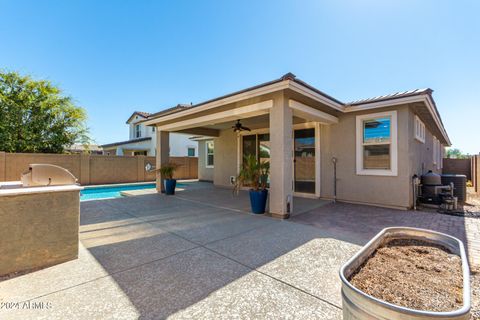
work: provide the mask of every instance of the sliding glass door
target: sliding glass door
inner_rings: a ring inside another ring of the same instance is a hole
[[[315,149],[316,145],[315,140],[315,128],[309,128],[294,130],[294,192],[306,194],[315,194],[316,190],[316,154]],[[253,155],[262,162],[270,160],[270,137],[267,132],[266,134],[251,134],[242,136],[242,164],[245,156]]]
[[[315,194],[315,141],[315,128],[310,128],[308,129],[300,129],[294,131],[294,191],[300,193],[308,193]]]
[[[270,148],[269,133],[265,134],[260,134],[244,135],[242,141],[242,161],[246,156],[253,155],[260,161],[263,162],[268,162],[270,158]]]
[[[258,161],[263,162],[270,162],[270,142],[269,137],[270,137],[268,133],[265,134],[258,134],[244,135],[242,138],[242,163],[246,156],[254,155]],[[269,183],[269,177],[267,177],[267,186]]]

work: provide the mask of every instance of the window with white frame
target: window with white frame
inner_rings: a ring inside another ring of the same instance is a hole
[[[418,116],[415,116],[415,139],[423,143],[425,143],[425,125],[420,119]]]
[[[141,129],[140,125],[135,125],[135,136],[136,138],[140,138],[141,136]]]
[[[214,166],[214,141],[210,140],[211,141],[206,141],[206,167],[209,168],[213,168]]]
[[[433,137],[433,164],[437,167],[435,168],[440,169],[442,168],[443,148],[439,140],[435,137]]]
[[[397,165],[398,161],[397,156],[397,111],[391,111],[389,112],[378,113],[372,114],[360,115],[356,117],[356,171],[358,175],[378,175],[393,176],[397,175]]]
[[[191,147],[188,147],[187,150],[187,156],[190,157],[195,157],[195,148]]]
[[[439,160],[438,169],[443,169],[443,161],[444,153],[444,149],[443,145],[439,142]]]

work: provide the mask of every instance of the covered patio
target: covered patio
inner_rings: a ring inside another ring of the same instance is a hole
[[[232,188],[222,187],[215,187],[212,183],[204,182],[196,182],[194,183],[188,183],[188,186],[179,191],[176,192],[176,197],[183,200],[204,205],[211,206],[217,208],[223,208],[230,211],[235,211],[241,213],[246,213],[250,214],[250,205],[248,193],[246,190],[242,190],[237,194],[233,193]],[[331,203],[329,200],[315,199],[303,197],[293,197],[296,205],[296,211],[290,216],[295,216],[307,212],[325,205]]]
[[[189,109],[170,115],[157,117],[153,116],[146,121],[146,125],[156,126],[157,138],[157,168],[168,162],[169,142],[169,133],[174,132],[191,134],[214,141],[214,153],[215,165],[206,166],[213,169],[212,181],[217,186],[231,186],[231,180],[235,178],[241,168],[244,155],[255,154],[260,161],[270,161],[269,192],[269,212],[273,217],[286,218],[302,209],[297,209],[296,202],[299,197],[319,199],[321,192],[321,147],[320,137],[321,127],[339,122],[335,112],[343,107],[334,99],[306,85],[300,85],[296,82],[290,81],[295,76],[288,74],[278,81],[251,88],[199,104]],[[233,131],[236,121],[251,130]],[[164,187],[159,174],[157,180],[157,188],[159,192]],[[256,142],[246,141],[246,137],[252,138]],[[262,146],[265,153],[261,153]]]

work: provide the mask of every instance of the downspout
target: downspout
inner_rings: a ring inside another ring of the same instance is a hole
[[[417,175],[415,173],[412,177],[413,196],[413,209],[416,210],[417,210],[417,201],[418,195],[419,179]]]
[[[336,167],[337,159],[336,157],[332,157],[333,169],[334,167],[333,176],[334,180],[333,182],[334,196],[333,203],[336,203],[337,195],[337,184],[336,171]]]

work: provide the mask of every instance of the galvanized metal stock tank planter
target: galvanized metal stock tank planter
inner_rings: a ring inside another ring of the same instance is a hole
[[[436,319],[469,319],[470,309],[470,275],[468,262],[463,243],[458,239],[445,234],[423,229],[401,227],[385,228],[365,245],[362,249],[343,265],[340,271],[340,276],[342,283],[342,294],[343,316],[343,320],[360,319],[405,320]],[[381,300],[367,294],[356,288],[347,280],[353,272],[365,262],[369,257],[381,244],[390,239],[415,239],[428,241],[442,245],[449,249],[455,254],[461,257],[462,262],[463,280],[463,305],[460,309],[447,312],[437,312],[416,310],[392,304]]]

